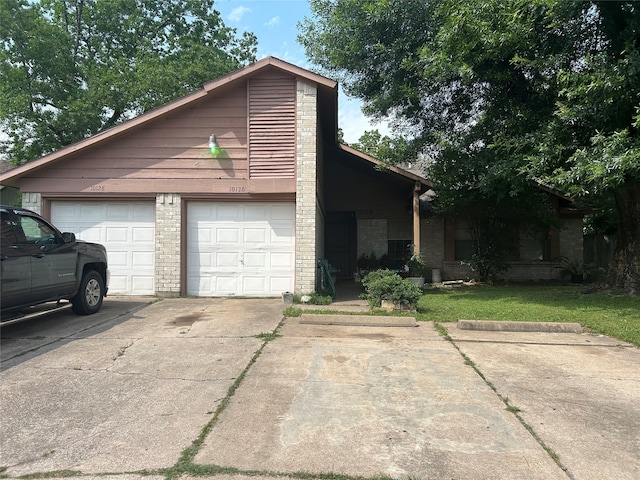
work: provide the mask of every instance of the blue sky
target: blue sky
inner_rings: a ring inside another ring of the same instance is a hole
[[[312,65],[306,57],[303,47],[297,43],[297,23],[302,21],[305,16],[310,17],[310,10],[307,0],[217,0],[214,7],[220,12],[226,25],[237,29],[239,33],[246,31],[252,31],[258,38],[258,60],[267,56],[274,56],[303,68],[311,69]],[[372,130],[376,128],[383,134],[389,133],[385,125],[371,124],[361,112],[361,103],[357,100],[347,98],[342,92],[339,97],[339,111],[338,118],[339,126],[343,129],[345,141],[349,143],[357,141],[365,130]]]

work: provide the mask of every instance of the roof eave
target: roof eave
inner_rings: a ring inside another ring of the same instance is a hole
[[[245,67],[206,83],[203,88],[208,92],[219,88],[238,79],[249,76],[263,69],[268,66],[272,66],[288,73],[331,89],[337,88],[337,83],[336,81],[312,72],[274,57],[270,56],[262,59]]]
[[[347,145],[342,144],[338,144],[338,148],[343,151],[360,158],[372,164],[372,168],[377,168],[389,170],[397,175],[404,177],[415,182],[419,182],[423,185],[430,188],[434,188],[435,185],[432,181],[396,166],[389,165],[365,153],[359,151]]]
[[[232,82],[248,76],[269,66],[273,66],[297,77],[337,92],[337,82],[278,59],[274,57],[267,57],[255,63],[207,83],[201,88],[192,93],[161,106],[116,126],[20,166],[7,171],[0,174],[0,182],[8,186],[19,187],[19,178],[26,173],[40,169],[70,155],[96,146],[109,141],[124,133],[168,114],[186,105],[205,97],[211,92]],[[337,119],[337,107],[335,115]]]

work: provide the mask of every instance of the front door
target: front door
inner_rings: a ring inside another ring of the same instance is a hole
[[[356,217],[354,212],[328,212],[325,225],[325,255],[330,265],[338,270],[337,277],[344,278],[352,278],[356,270],[357,240]]]

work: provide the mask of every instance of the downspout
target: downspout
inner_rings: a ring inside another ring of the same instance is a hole
[[[419,256],[420,254],[420,210],[419,197],[421,189],[421,182],[416,181],[414,185],[413,194],[413,254]]]

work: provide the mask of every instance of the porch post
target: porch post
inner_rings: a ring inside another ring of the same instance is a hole
[[[413,244],[414,246],[413,251],[415,255],[420,255],[420,221],[419,200],[419,196],[421,189],[421,183],[416,181],[414,185],[413,194]]]

